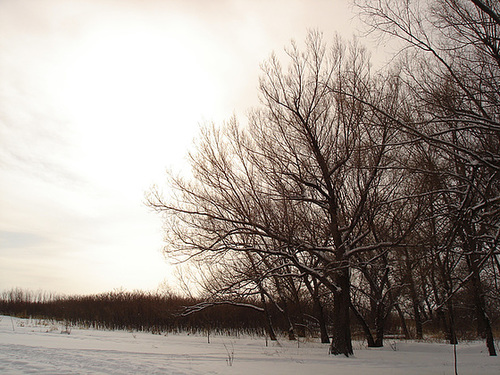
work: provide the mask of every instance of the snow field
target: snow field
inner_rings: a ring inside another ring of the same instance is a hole
[[[328,345],[307,341],[291,342],[282,338],[278,343],[269,341],[267,347],[264,337],[245,337],[241,338],[211,335],[209,344],[206,337],[183,334],[154,335],[150,333],[119,331],[102,331],[72,327],[70,334],[63,333],[66,329],[65,324],[0,316],[0,374],[256,374],[260,375],[301,374],[385,374],[454,374],[453,346],[443,343],[388,340],[385,348],[369,349],[360,342],[355,342],[355,356],[351,358],[328,355]],[[484,342],[460,343],[457,348],[458,374],[500,374],[500,357],[489,357]]]

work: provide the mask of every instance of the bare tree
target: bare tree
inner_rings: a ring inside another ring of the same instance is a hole
[[[397,90],[386,81],[378,81],[371,76],[366,52],[355,43],[347,46],[338,40],[328,52],[319,33],[310,33],[304,53],[294,44],[287,51],[291,63],[285,72],[275,55],[263,66],[263,76],[260,83],[262,108],[253,112],[246,128],[233,121],[225,127],[207,129],[202,133],[197,152],[191,156],[194,180],[171,179],[178,196],[170,203],[153,191],[149,201],[150,206],[167,214],[172,242],[167,251],[190,258],[201,256],[212,261],[222,261],[225,255],[232,252],[256,253],[263,260],[271,256],[280,260],[269,263],[267,272],[270,277],[300,280],[307,276],[315,280],[329,290],[333,299],[333,327],[330,353],[352,355],[350,319],[351,266],[358,255],[390,248],[401,243],[415,221],[401,222],[400,229],[394,236],[378,237],[372,223],[396,218],[386,201],[405,202],[404,198],[394,199],[399,193],[398,184],[404,177],[404,171],[394,167],[401,144],[396,142],[398,129],[390,124],[391,120],[372,109],[376,105],[393,112],[398,101]],[[373,105],[361,103],[360,97]],[[413,207],[406,207],[407,212],[413,212]],[[379,215],[383,211],[386,219]]]
[[[401,76],[404,81],[416,113],[420,115],[420,121],[408,122],[405,118],[385,113],[417,140],[424,142],[441,153],[441,165],[439,171],[442,175],[440,187],[434,191],[434,197],[442,202],[439,219],[443,227],[450,224],[446,251],[459,249],[468,268],[468,273],[459,284],[458,288],[469,286],[474,289],[474,299],[479,333],[485,337],[490,355],[496,355],[483,286],[485,282],[483,268],[496,257],[500,235],[500,29],[499,17],[500,7],[498,1],[452,0],[441,0],[433,2],[412,2],[392,0],[374,1],[360,1],[360,8],[370,26],[386,35],[394,36],[405,44],[401,61],[404,69]],[[454,289],[446,299],[450,299],[459,289]],[[433,174],[437,171],[424,172]]]

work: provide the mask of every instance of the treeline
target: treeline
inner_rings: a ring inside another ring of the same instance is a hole
[[[307,337],[320,340],[323,333],[313,301],[305,296],[298,301],[285,300],[286,310],[277,305],[264,309],[264,305],[252,298],[230,302],[226,300],[211,301],[156,292],[129,291],[116,291],[92,295],[76,296],[60,296],[44,292],[36,292],[20,289],[14,289],[0,293],[0,314],[25,318],[54,320],[63,322],[71,326],[99,329],[144,331],[159,334],[165,333],[220,334],[237,336],[243,334],[250,334],[262,336],[268,335],[270,329],[275,340],[277,335],[284,335],[293,340],[300,337]],[[399,314],[395,310],[385,320],[385,334],[394,337],[410,339],[419,337],[415,323],[408,313]],[[473,306],[467,302],[471,296],[463,296],[462,303],[456,306],[457,318],[455,324],[459,339],[468,339],[477,338],[477,332],[471,323],[475,319]],[[442,317],[431,308],[422,310],[424,337],[444,340],[442,330]],[[332,305],[326,304],[323,316],[326,331],[331,330]],[[353,336],[358,339],[365,339],[364,326],[356,321],[353,325]],[[492,318],[498,330],[500,327],[500,317],[497,310]]]
[[[149,195],[149,205],[166,218],[166,255],[197,264],[207,301],[257,299],[265,317],[275,308],[286,317],[291,337],[306,315],[291,311],[305,306],[297,301],[310,301],[310,314],[318,323],[323,341],[331,340],[330,353],[352,355],[351,339],[360,327],[370,346],[380,346],[396,315],[406,336],[423,337],[429,324],[439,328],[450,343],[456,343],[461,329],[474,326],[477,336],[484,338],[490,355],[496,355],[495,333],[500,307],[500,3],[496,0],[444,0],[417,2],[397,0],[357,0],[355,4],[372,35],[402,49],[379,72],[373,69],[368,51],[357,41],[346,43],[338,38],[328,46],[319,32],[310,32],[303,49],[294,42],[286,51],[286,61],[280,61],[275,54],[263,65],[259,84],[261,105],[251,111],[245,124],[234,118],[222,126],[209,125],[203,129],[190,156],[191,172],[188,177],[169,174],[168,199],[155,189]]]
[[[137,291],[116,291],[92,295],[74,296],[61,296],[40,292],[35,292],[19,289],[14,289],[0,294],[0,314],[27,318],[50,319],[61,321],[73,326],[101,329],[121,329],[152,332],[153,333],[182,332],[189,332],[193,333],[210,331],[235,334],[248,333],[262,333],[261,315],[252,310],[230,306],[219,306],[194,314],[184,315],[186,308],[202,301],[173,294]]]

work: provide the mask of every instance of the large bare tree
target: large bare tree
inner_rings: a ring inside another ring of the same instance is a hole
[[[400,244],[408,233],[415,220],[399,223],[400,228],[390,236],[378,236],[378,230],[395,218],[396,213],[387,207],[391,201],[400,206],[406,201],[398,187],[406,172],[397,166],[399,149],[398,128],[391,125],[391,120],[372,109],[377,106],[391,113],[398,102],[397,91],[390,81],[372,78],[367,52],[354,42],[348,45],[338,40],[327,50],[320,34],[312,32],[308,38],[303,52],[294,43],[287,51],[290,66],[284,70],[275,55],[264,65],[260,86],[262,106],[252,112],[247,126],[240,126],[235,119],[225,126],[208,128],[202,133],[196,152],[191,155],[193,179],[172,178],[172,186],[176,189],[177,199],[165,201],[157,191],[150,196],[150,206],[165,213],[170,220],[170,234],[174,239],[166,251],[193,257],[201,256],[219,262],[230,252],[259,253],[259,259],[280,259],[268,263],[268,276],[284,277],[312,278],[329,290],[333,301],[333,327],[330,351],[334,354],[352,355],[350,314],[351,302],[351,267],[361,254],[376,253]],[[413,212],[415,207],[407,206],[407,213]]]

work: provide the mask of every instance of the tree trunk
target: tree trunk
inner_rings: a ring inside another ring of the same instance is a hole
[[[409,252],[405,248],[405,258],[406,270],[407,274],[406,276],[413,310],[416,334],[416,338],[420,340],[423,338],[423,325],[421,313],[420,305],[417,293],[417,290],[414,279],[413,274],[414,271],[411,263],[410,258]]]
[[[396,303],[395,306],[395,308],[397,312],[400,319],[401,325],[405,339],[409,339],[411,337],[409,332],[403,312],[400,307],[398,303]]]
[[[384,330],[385,326],[385,319],[386,315],[384,310],[383,307],[383,303],[382,305],[381,301],[377,307],[375,321],[375,336],[376,334],[375,343],[375,347],[383,347]]]
[[[262,288],[259,284],[259,286],[261,289],[260,293],[261,301],[264,310],[265,320],[266,325],[265,325],[267,333],[268,333],[270,340],[275,341],[277,340],[272,324],[272,322],[270,314],[265,300],[265,296],[262,290]]]
[[[414,314],[415,327],[416,331],[416,338],[419,340],[423,339],[423,326],[422,319],[421,317],[419,304],[417,299],[416,298],[412,298]]]
[[[307,276],[304,278],[304,282],[313,300],[313,313],[316,318],[318,322],[320,331],[321,343],[330,343],[325,316],[324,313],[322,304],[319,295],[319,285],[317,280],[313,279],[312,282],[314,285],[314,289],[310,282]]]
[[[479,265],[479,257],[472,254],[467,257],[468,259],[469,267],[472,273],[472,282],[475,307],[478,325],[478,333],[484,338],[486,338],[486,343],[490,356],[497,356],[496,352],[493,333],[491,327],[491,323],[486,310],[486,305],[480,278],[478,263]]]
[[[368,347],[376,347],[375,341],[368,325],[366,321],[356,307],[351,303],[351,309],[353,313],[358,320],[361,325],[366,338]]]
[[[294,325],[290,316],[289,307],[287,302],[285,298],[283,298],[282,305],[283,303],[283,308],[282,310],[285,317],[288,323],[288,339],[291,341],[297,340],[296,339],[294,328]]]
[[[293,299],[291,302],[293,302],[292,306],[295,307],[295,325],[294,325],[297,336],[302,338],[306,336],[306,332],[303,312],[302,309],[302,305],[297,288],[294,282],[293,278],[289,277],[286,281],[288,282],[290,292]],[[286,270],[289,274],[292,271],[288,268]]]
[[[277,341],[277,338],[273,328],[271,318],[268,311],[267,312],[267,308],[265,308],[266,325],[266,329],[269,336],[270,340],[275,341]]]
[[[347,357],[353,355],[350,324],[350,286],[349,271],[346,267],[337,271],[336,282],[340,289],[333,293],[334,298],[333,317],[333,330],[332,341],[330,345],[330,353],[336,355],[343,354]]]
[[[292,341],[296,340],[296,338],[293,325],[290,319],[291,318],[288,318],[288,322],[289,326],[288,331],[288,338],[291,342]]]
[[[322,343],[330,343],[330,341],[327,328],[326,321],[323,310],[323,308],[319,299],[315,299],[314,303],[316,312],[316,316],[318,320],[320,330],[321,342]]]
[[[447,303],[448,327],[448,337],[450,344],[454,345],[458,344],[458,342],[455,329],[455,325],[454,310],[452,300],[451,302],[451,298]]]

